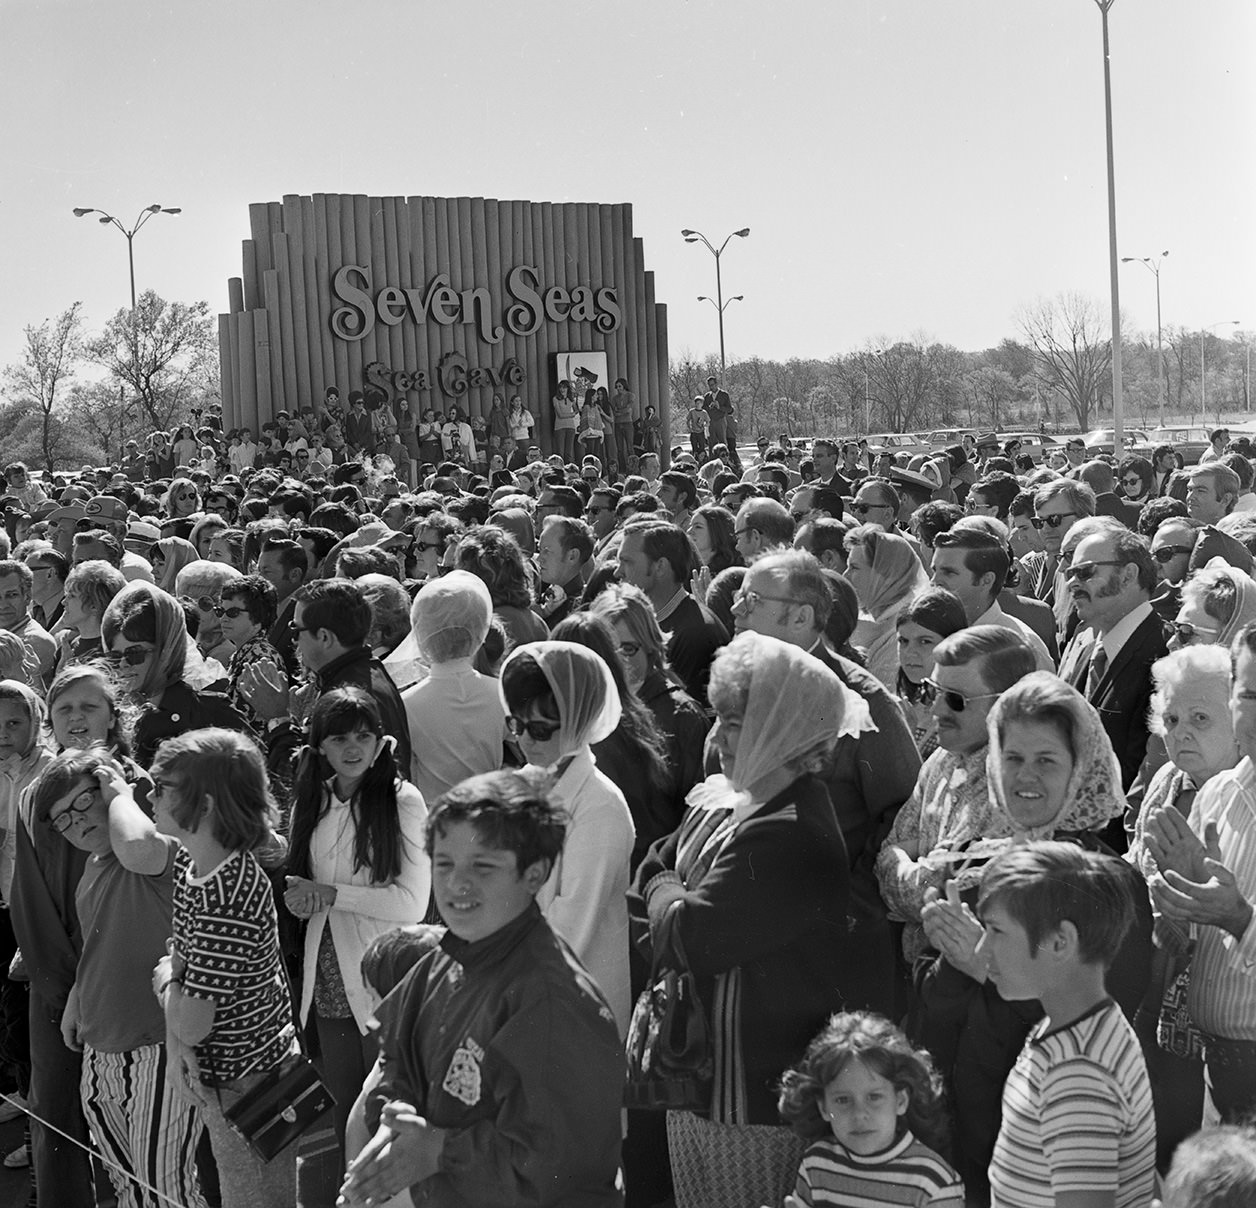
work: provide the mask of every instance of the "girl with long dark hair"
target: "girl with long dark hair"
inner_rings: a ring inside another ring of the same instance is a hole
[[[307,921],[299,1021],[304,1025],[312,1010],[321,1044],[320,1072],[338,1102],[334,1115],[338,1142],[343,1148],[348,1113],[376,1056],[366,1025],[371,1009],[360,973],[361,959],[371,941],[396,925],[421,921],[428,906],[431,869],[424,848],[425,802],[416,787],[401,778],[375,700],[358,688],[338,688],[321,696],[310,717],[310,743],[299,759],[292,812],[286,902],[290,913]]]

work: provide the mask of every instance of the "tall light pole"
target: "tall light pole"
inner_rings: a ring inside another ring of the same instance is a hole
[[[1169,255],[1169,250],[1161,252],[1159,258],[1143,257],[1121,257],[1121,263],[1140,262],[1155,276],[1157,313],[1158,399],[1159,425],[1162,429],[1165,425],[1165,376],[1162,343],[1160,278],[1160,263]]]
[[[871,424],[870,413],[870,395],[868,361],[865,359],[864,365],[865,387],[865,417],[864,436],[866,437],[870,431]],[[879,347],[871,350],[871,355],[879,357],[883,354],[885,350]]]
[[[1200,353],[1201,393],[1201,422],[1206,423],[1206,396],[1205,353],[1205,335],[1221,326],[1230,325],[1238,326],[1241,320],[1228,320],[1215,323],[1200,329]]]
[[[718,249],[699,231],[688,229],[680,231],[686,242],[702,242],[715,258],[717,285],[717,297],[714,303],[718,312],[721,362],[721,374],[725,369],[724,311],[726,306],[722,297],[722,284],[720,264],[720,257],[733,236],[744,238],[749,235],[750,229],[746,227],[733,232],[725,238]],[[733,300],[743,300],[744,296],[738,295]],[[699,300],[711,300],[700,295]]]
[[[1105,125],[1107,160],[1112,355],[1114,450],[1119,458],[1123,445],[1123,396],[1117,243],[1115,189],[1108,14],[1116,0],[1095,0],[1101,14],[1104,70]]]
[[[158,204],[154,204],[143,209],[132,227],[128,229],[117,218],[100,210],[91,208],[73,208],[74,216],[81,218],[90,214],[100,215],[98,221],[102,224],[113,224],[127,239],[130,274],[130,294],[132,312],[136,306],[136,295],[133,250],[133,241],[136,234],[155,214],[164,213],[173,215],[181,213],[181,208],[164,207]]]

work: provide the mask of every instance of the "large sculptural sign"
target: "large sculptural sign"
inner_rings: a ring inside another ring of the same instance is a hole
[[[330,326],[333,336],[346,341],[359,341],[372,331],[377,321],[392,327],[407,321],[422,325],[430,320],[445,327],[460,324],[473,326],[480,341],[495,345],[503,339],[507,329],[519,338],[534,335],[544,322],[589,322],[604,334],[616,331],[623,319],[616,288],[579,284],[569,289],[555,284],[545,288],[535,265],[516,265],[506,274],[505,288],[510,300],[497,323],[490,292],[485,285],[459,291],[452,288],[448,273],[438,273],[424,289],[385,284],[374,291],[370,267],[352,263],[338,269],[332,277],[332,294],[342,304],[331,313]]]

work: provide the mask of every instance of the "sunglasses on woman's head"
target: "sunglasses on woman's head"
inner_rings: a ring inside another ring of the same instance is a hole
[[[548,742],[561,728],[561,722],[549,722],[541,720],[525,720],[512,715],[506,718],[506,727],[512,737],[519,738],[525,733],[535,742]]]

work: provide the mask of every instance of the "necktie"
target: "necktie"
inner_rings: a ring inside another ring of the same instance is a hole
[[[1093,694],[1102,679],[1108,664],[1108,657],[1102,642],[1097,642],[1091,659],[1087,684],[1087,697]]]

